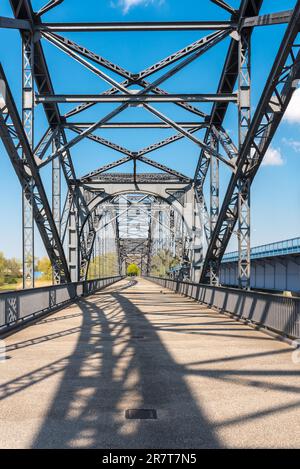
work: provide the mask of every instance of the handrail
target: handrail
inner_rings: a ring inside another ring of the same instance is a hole
[[[261,258],[266,257],[270,257],[300,253],[300,237],[296,237],[298,238],[294,238],[281,241],[258,246],[251,248],[251,259]],[[238,251],[235,251],[224,254],[222,261],[222,263],[229,262],[234,262],[238,260]]]
[[[221,286],[213,286],[188,282],[184,282],[164,278],[149,276],[148,279],[164,287],[192,298],[200,302],[208,305],[222,312],[226,312],[267,329],[269,329],[289,338],[300,339],[300,298],[292,297],[286,297],[282,295],[248,290],[243,290],[236,288],[229,288]]]
[[[3,292],[0,293],[0,334],[25,322],[41,315],[46,314],[72,302],[77,299],[91,294],[122,279],[123,275],[107,277],[84,281],[39,287],[31,289],[16,290]]]

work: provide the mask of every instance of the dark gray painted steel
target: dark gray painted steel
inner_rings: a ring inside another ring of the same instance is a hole
[[[231,288],[209,286],[205,284],[199,284],[187,282],[183,282],[156,277],[148,277],[148,279],[164,287],[185,295],[215,308],[222,312],[227,312],[266,328],[277,332],[285,336],[293,338],[300,338],[300,298],[289,297],[285,297],[281,295],[274,295],[266,293],[249,291]]]
[[[98,279],[57,285],[43,287],[31,289],[18,290],[0,293],[0,332],[7,332],[7,330],[18,325],[23,321],[31,319],[42,314],[48,313],[83,296],[89,295],[122,279],[122,276],[116,276]]]

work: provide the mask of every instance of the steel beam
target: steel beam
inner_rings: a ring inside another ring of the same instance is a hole
[[[277,24],[282,24],[289,23],[289,20],[290,22],[292,16],[293,10],[288,10],[286,11],[279,12],[273,13],[271,13],[263,15],[246,18],[245,18],[242,23],[242,28],[245,28],[261,26],[269,26]]]
[[[136,159],[146,164],[161,170],[176,177],[179,181],[184,182],[190,183],[191,182],[190,178],[189,178],[185,175],[158,162],[152,160],[141,155],[137,154]]]
[[[222,0],[211,0],[211,2],[222,8],[233,15],[235,15],[237,12],[234,8],[224,1]]]
[[[245,289],[250,289],[250,270],[251,266],[250,261],[250,188],[251,184],[248,178],[241,177],[238,181],[238,227],[237,229],[239,258],[238,263],[238,277],[239,287]],[[249,29],[244,29],[241,33],[239,44],[239,148],[241,149],[249,130],[251,121],[251,48],[250,39],[251,37]],[[249,153],[247,160],[251,160],[251,154]]]
[[[53,218],[59,235],[61,238],[61,166],[60,157],[52,161],[52,210]],[[55,138],[53,142],[53,151],[56,151],[56,149],[60,144],[59,138]]]
[[[29,32],[32,31],[31,25],[29,21],[24,20],[20,19],[10,18],[0,16],[0,28],[15,29],[21,30],[25,30]]]
[[[87,174],[80,178],[80,182],[87,182],[94,177],[104,172],[108,171],[125,163],[131,160],[132,158],[128,156],[123,158],[112,163],[107,164]]]
[[[22,125],[31,151],[33,150],[34,144],[34,80],[33,76],[34,48],[33,37],[31,32],[24,32],[22,40]],[[22,241],[23,249],[22,253],[23,275],[23,288],[34,288],[34,216],[33,211],[35,182],[33,178],[28,178],[23,186],[22,195]],[[23,160],[26,164],[27,153],[23,151]]]
[[[36,104],[45,103],[116,103],[125,102],[131,104],[137,104],[146,102],[165,103],[181,103],[190,102],[194,103],[201,102],[230,102],[237,103],[237,93],[227,94],[198,94],[179,94],[157,95],[153,95],[143,94],[130,96],[126,95],[65,95],[36,95],[35,100]]]
[[[118,129],[116,130],[125,129],[171,129],[171,126],[163,122],[110,122],[101,126],[102,129]],[[204,122],[177,122],[177,125],[180,125],[180,127],[188,129],[195,129],[199,130],[203,128],[208,126],[208,124]],[[68,129],[75,128],[80,130],[88,128],[94,123],[92,122],[67,122],[63,124],[63,127]]]
[[[41,167],[49,163],[53,159],[66,152],[72,147],[77,144],[91,133],[98,128],[100,128],[102,124],[107,122],[127,108],[127,103],[121,105],[117,108],[101,119],[93,124],[88,128],[80,133],[78,136],[67,142],[62,145],[56,152],[51,154],[45,161],[40,164]]]
[[[211,152],[221,161],[227,165],[233,170],[235,170],[235,166],[229,161],[222,157],[219,153],[215,151],[203,142],[194,136],[193,133],[186,130],[182,128],[178,125],[172,120],[156,109],[152,107],[148,104],[143,104],[144,108],[147,109],[151,113],[156,116],[163,121],[172,126],[175,130],[179,131],[182,135],[186,137],[192,141],[201,148]]]
[[[45,23],[36,26],[36,29],[43,31],[58,32],[117,32],[140,31],[182,31],[223,30],[227,31],[235,28],[236,24],[230,21],[200,21],[196,22],[139,22],[89,23]]]
[[[121,146],[101,137],[96,135],[92,133],[90,133],[85,137],[100,144],[107,147],[124,154],[128,156],[132,156],[133,152]],[[80,135],[81,131],[78,129],[72,127],[71,130],[76,133]]]
[[[60,4],[63,3],[64,0],[49,0],[49,2],[42,7],[39,11],[34,14],[39,17],[46,13]]]
[[[53,128],[48,128],[37,145],[34,150],[34,155],[36,159],[37,162],[42,159],[50,146],[54,139],[58,134],[59,130],[58,126]]]
[[[185,136],[180,132],[163,140],[159,142],[153,144],[137,152],[137,154],[139,157],[149,153],[155,151],[160,148],[164,147],[176,141],[183,139]],[[188,132],[191,134],[200,129],[197,128],[188,128]],[[187,127],[182,127],[180,124],[176,123],[176,125],[181,127],[184,129]]]
[[[213,232],[219,215],[219,161],[212,152],[209,160],[211,160],[210,165],[210,213],[211,233]],[[213,150],[218,151],[218,143],[216,139],[211,135],[210,145]]]
[[[210,158],[210,239],[215,228],[216,224],[219,214],[219,161],[212,152]],[[214,262],[210,264],[210,285],[219,285],[219,272],[215,268]],[[213,133],[210,138],[210,145],[213,150],[218,151],[218,142]]]
[[[120,84],[115,80],[110,77],[105,73],[100,70],[91,64],[77,53],[76,53],[62,42],[55,37],[55,36],[48,33],[43,33],[43,37],[59,49],[61,50],[78,62],[82,64],[86,68],[90,70],[90,71],[98,76],[106,82],[125,94],[130,95],[131,93],[127,88]]]

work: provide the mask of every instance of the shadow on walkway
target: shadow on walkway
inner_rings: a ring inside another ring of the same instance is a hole
[[[161,341],[155,329],[145,316],[122,292],[134,284],[130,283],[111,293],[101,293],[88,300],[81,300],[78,304],[83,314],[83,323],[75,351],[65,364],[64,374],[48,414],[32,446],[36,448],[57,447],[61,448],[76,447],[124,448],[185,447],[211,447],[218,448],[220,444],[185,383],[182,367],[176,364]],[[126,408],[153,408],[157,410],[158,420],[125,420],[125,412]]]

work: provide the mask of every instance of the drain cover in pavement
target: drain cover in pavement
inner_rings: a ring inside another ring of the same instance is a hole
[[[126,419],[157,419],[157,413],[155,409],[128,409],[125,411],[125,415]]]

